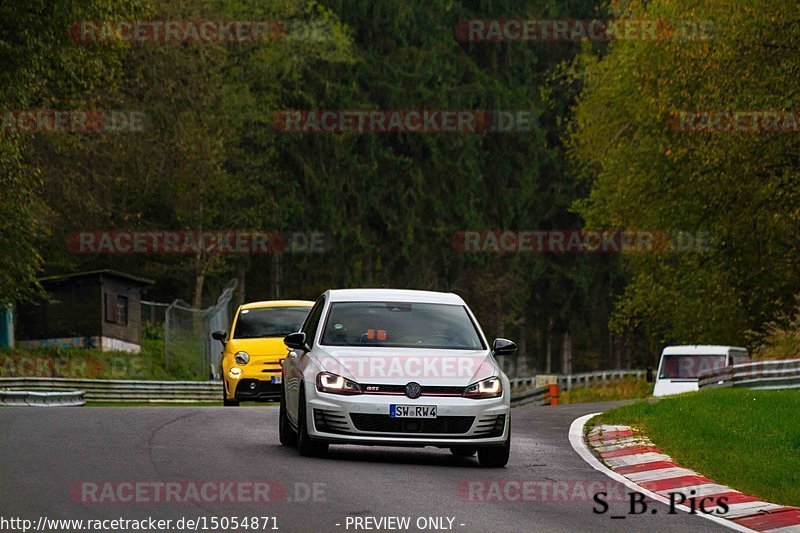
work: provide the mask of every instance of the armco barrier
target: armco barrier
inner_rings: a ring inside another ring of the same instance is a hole
[[[0,390],[19,390],[49,392],[66,392],[78,390],[85,391],[85,400],[90,401],[121,402],[215,402],[221,400],[222,390],[222,381],[150,381],[89,379],[77,378],[17,377],[13,378],[0,378]],[[558,390],[568,390],[577,385],[585,385],[629,376],[644,377],[644,370],[610,370],[554,377],[557,382],[536,388],[536,377],[528,377],[511,379],[512,401],[516,406],[534,403],[542,405],[551,405],[557,402]]]
[[[9,391],[4,390],[0,392],[0,405],[9,406],[40,406],[44,407],[59,406],[80,406],[85,405],[84,391],[54,392],[44,392],[13,390]]]
[[[541,388],[541,385],[553,383],[557,383],[560,390],[568,391],[575,387],[582,386],[588,386],[598,383],[630,377],[641,379],[645,378],[646,374],[646,370],[635,370],[620,369],[616,370],[606,370],[589,372],[574,374],[561,374],[545,375],[541,374],[535,377],[517,378],[511,379],[512,389],[523,388]],[[543,379],[546,383],[541,383]]]
[[[70,391],[80,387],[87,401],[140,402],[186,402],[219,401],[221,397],[222,383],[217,381],[200,382],[107,380],[57,378],[0,378],[0,389],[25,389],[33,392],[0,391],[8,396],[8,404],[27,405],[20,399],[22,394],[36,394],[36,391]],[[557,403],[558,393],[558,385],[554,384],[535,389],[530,387],[533,382],[533,378],[512,379],[512,390],[518,391],[512,393],[512,404],[516,406],[530,404],[549,405]]]
[[[800,388],[800,359],[787,360],[762,361],[731,366],[701,373],[699,377],[699,388],[704,389],[727,387],[744,387],[754,389],[785,389]]]
[[[85,392],[85,400],[90,401],[121,402],[191,402],[220,401],[222,394],[222,381],[204,381],[200,382],[184,381],[154,381],[108,380],[61,378],[34,378],[0,378],[0,389],[11,389],[31,391],[46,391],[51,392],[80,390]]]
[[[518,392],[512,392],[511,399],[511,405],[514,407],[531,404],[542,405],[558,405],[558,384],[551,384],[544,387]]]
[[[598,371],[575,374],[559,375],[557,379],[562,390],[568,391],[577,386],[588,386],[600,382],[608,381],[630,377],[634,377],[642,380],[646,374],[646,370],[605,370],[603,371]]]

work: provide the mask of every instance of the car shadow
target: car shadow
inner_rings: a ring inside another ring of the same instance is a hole
[[[472,457],[461,457],[453,455],[448,449],[441,449],[432,447],[418,448],[346,445],[338,445],[332,444],[325,456],[317,458],[310,458],[300,457],[296,449],[277,445],[269,445],[270,453],[277,455],[294,455],[301,459],[315,460],[342,461],[357,463],[378,463],[468,468],[480,468],[476,455]]]

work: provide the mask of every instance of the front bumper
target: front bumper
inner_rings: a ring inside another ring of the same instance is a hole
[[[314,438],[330,442],[373,445],[426,446],[448,447],[461,445],[480,446],[504,444],[508,437],[510,418],[510,403],[507,396],[490,399],[476,400],[462,397],[422,396],[413,400],[403,396],[365,394],[347,396],[318,392],[315,387],[307,387],[306,392],[309,435]],[[437,419],[401,419],[389,417],[390,404],[405,405],[437,405]]]
[[[280,399],[282,386],[280,382],[273,382],[271,378],[263,379],[245,377],[238,379],[226,378],[226,385],[228,388],[228,396],[231,396],[230,391],[234,391],[233,395],[234,399],[241,401],[279,401]]]

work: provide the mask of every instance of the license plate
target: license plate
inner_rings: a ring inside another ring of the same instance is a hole
[[[390,412],[389,416],[392,418],[437,418],[437,406],[415,405],[398,405],[392,404],[390,407]]]
[[[270,382],[273,384],[281,384],[282,382],[282,376],[278,375],[279,376],[271,376]]]

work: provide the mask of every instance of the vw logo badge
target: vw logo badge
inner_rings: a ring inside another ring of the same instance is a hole
[[[412,399],[416,399],[420,396],[422,392],[422,388],[417,382],[411,382],[406,385],[405,392],[406,396]]]

